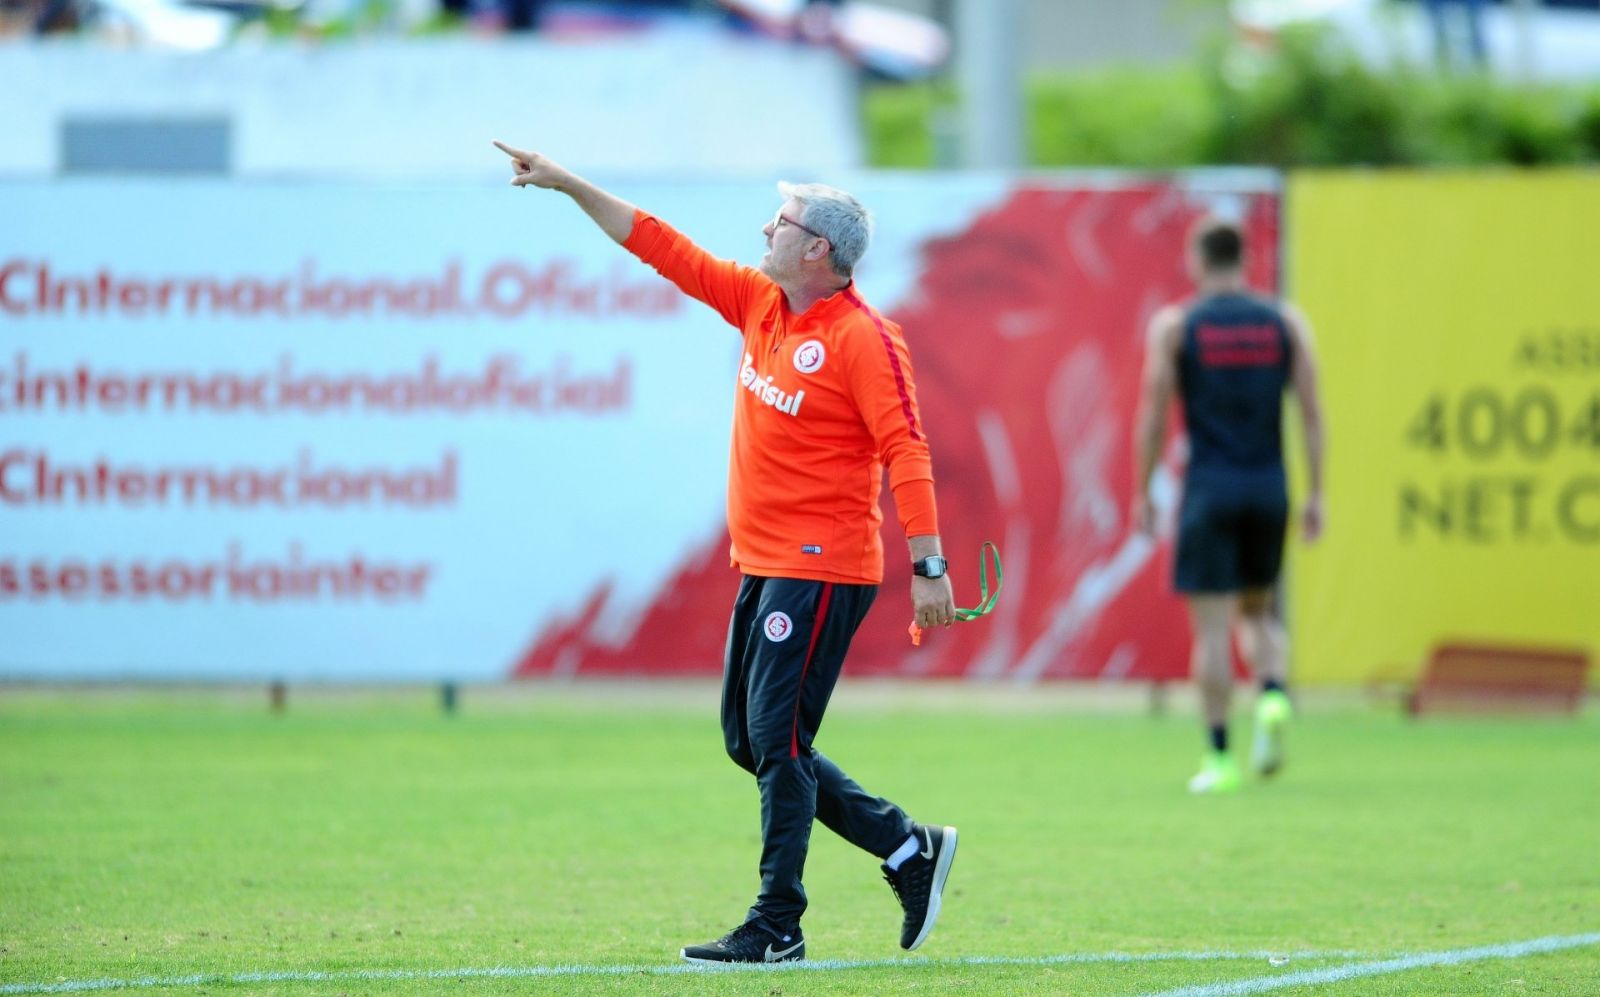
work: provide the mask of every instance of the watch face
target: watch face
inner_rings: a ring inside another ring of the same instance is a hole
[[[946,571],[947,562],[943,556],[933,555],[914,563],[913,569],[914,573],[925,577],[934,578],[942,577]]]

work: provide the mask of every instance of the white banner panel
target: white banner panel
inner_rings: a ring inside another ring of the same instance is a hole
[[[568,617],[597,589],[608,590],[606,630],[627,636],[631,608],[651,603],[683,558],[722,533],[727,437],[740,344],[733,331],[609,241],[563,196],[499,188],[124,182],[0,185],[0,587],[0,678],[500,679],[550,620]],[[997,182],[973,180],[865,190],[885,233],[861,279],[867,297],[887,309],[912,281],[917,244],[960,226],[1004,190]],[[760,228],[779,201],[770,183],[632,188],[623,191],[722,255],[754,262],[763,250]]]

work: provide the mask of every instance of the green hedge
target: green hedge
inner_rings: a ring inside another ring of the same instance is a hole
[[[1270,55],[1216,47],[1188,66],[1156,69],[1121,68],[1081,74],[1041,76],[1027,82],[1028,156],[1032,166],[1108,166],[1156,168],[1222,164],[1289,166],[1375,165],[1450,166],[1499,163],[1526,165],[1600,162],[1600,85],[1519,87],[1477,76],[1452,76],[1403,69],[1380,71],[1363,64],[1330,36],[1312,30],[1286,33]],[[875,167],[925,168],[952,162],[942,147],[955,119],[956,95],[946,84],[870,88],[865,99],[868,156]]]

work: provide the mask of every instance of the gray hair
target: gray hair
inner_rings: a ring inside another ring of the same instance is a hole
[[[830,262],[835,272],[844,278],[852,277],[854,269],[868,247],[872,232],[871,214],[851,195],[839,189],[817,183],[795,184],[781,181],[776,185],[781,196],[797,200],[802,204],[801,223],[821,234],[830,243]]]

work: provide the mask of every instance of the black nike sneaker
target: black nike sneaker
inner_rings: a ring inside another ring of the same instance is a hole
[[[777,963],[803,960],[805,956],[804,940],[798,928],[779,937],[750,921],[743,924],[715,941],[683,948],[680,953],[683,959],[691,963],[712,964],[747,963]]]
[[[940,912],[942,891],[948,876],[957,844],[957,828],[949,826],[916,825],[914,832],[921,845],[919,852],[903,861],[897,871],[883,865],[884,876],[903,908],[904,917],[900,941],[902,949],[916,950],[932,931]]]

